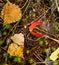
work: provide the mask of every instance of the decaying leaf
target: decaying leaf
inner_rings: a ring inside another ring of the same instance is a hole
[[[16,34],[13,36],[11,38],[13,42],[18,44],[19,45],[24,45],[24,35],[21,33],[17,34]]]
[[[24,47],[25,46],[18,46],[17,44],[13,43],[11,44],[10,45],[7,52],[12,56],[18,56],[24,59],[23,51]]]
[[[21,19],[22,15],[21,9],[16,5],[9,2],[7,2],[4,6],[1,12],[2,19],[4,20],[4,25],[16,22]]]
[[[51,54],[50,59],[54,61],[59,57],[58,54],[59,56],[59,48]]]

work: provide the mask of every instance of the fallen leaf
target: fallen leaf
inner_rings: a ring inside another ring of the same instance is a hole
[[[58,13],[59,11],[59,6],[58,8]]]
[[[24,45],[24,35],[21,33],[17,34],[16,34],[13,36],[11,38],[13,42],[19,45]]]
[[[4,20],[4,24],[3,22],[4,25],[16,22],[21,19],[22,15],[22,14],[21,10],[18,5],[13,4],[9,2],[7,2],[4,6],[1,12],[2,19]]]
[[[54,61],[59,57],[58,54],[59,56],[59,48],[57,49],[51,54],[50,59]]]
[[[12,56],[18,56],[24,59],[23,51],[24,47],[25,46],[18,46],[17,44],[13,43],[9,45],[11,46],[8,47],[8,51],[7,52]]]

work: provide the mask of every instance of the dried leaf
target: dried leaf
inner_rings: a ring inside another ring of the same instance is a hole
[[[13,36],[11,38],[13,42],[18,44],[19,45],[24,45],[24,35],[21,33],[17,34],[16,34]]]
[[[21,10],[18,6],[9,2],[7,2],[4,6],[2,10],[1,15],[4,21],[4,25],[16,22],[17,21],[20,19],[21,19],[22,15]]]
[[[58,58],[59,52],[59,48],[51,54],[50,59],[54,61]]]
[[[18,46],[17,44],[13,43],[11,44],[10,45],[7,52],[12,56],[18,56],[24,59],[23,51],[24,47],[25,46]]]

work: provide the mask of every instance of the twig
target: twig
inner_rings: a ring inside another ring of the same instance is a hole
[[[35,51],[34,55],[42,62],[43,62],[47,65],[47,63],[40,57],[36,51]]]
[[[46,62],[34,62],[37,64],[44,64]],[[47,64],[51,62],[54,62],[52,61],[48,61]]]
[[[37,57],[35,58],[40,59],[38,60],[42,62],[42,61],[34,52],[33,54]]]
[[[30,4],[31,0],[29,0],[28,5],[27,4],[25,11],[24,9],[23,17],[25,13],[26,12],[28,7]]]
[[[50,35],[54,37],[57,37],[55,35],[51,34],[44,30],[39,29],[41,28],[36,27],[34,28],[46,34]]]
[[[21,9],[23,9],[26,5],[28,1],[29,0],[26,0],[25,4],[23,5]]]
[[[45,62],[34,62],[37,64],[45,64]]]
[[[27,61],[33,54],[33,50],[34,50],[39,46],[35,46],[30,50],[30,54],[31,52],[32,54],[31,53],[28,58],[27,56],[26,59]]]
[[[56,6],[58,10],[58,5],[57,0],[55,0]]]
[[[44,36],[58,43],[59,45],[59,40],[58,40],[47,35]]]
[[[5,51],[6,51],[8,50],[4,49],[1,45],[0,48]]]
[[[39,29],[39,28],[36,27],[36,29],[37,29],[45,33],[46,33],[44,36],[45,37],[46,37],[58,43],[59,43],[59,40],[58,40],[47,35],[45,35],[48,34],[53,35],[51,34]],[[55,37],[54,34],[53,36]]]
[[[44,36],[34,39],[33,39],[29,37],[30,33],[27,35],[27,39],[31,41],[37,41],[42,38],[44,37]]]

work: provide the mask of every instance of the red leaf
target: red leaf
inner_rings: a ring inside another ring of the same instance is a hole
[[[43,23],[41,22],[35,22],[32,24],[31,25],[29,28],[30,33],[34,36],[39,37],[39,36],[43,36],[43,34],[36,33],[32,31],[37,25],[41,25]]]

